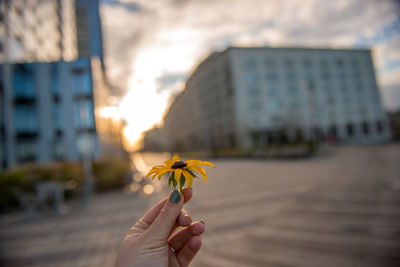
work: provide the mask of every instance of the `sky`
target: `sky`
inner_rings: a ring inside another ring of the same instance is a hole
[[[213,51],[221,51],[230,46],[287,46],[372,48],[375,65],[383,103],[386,110],[400,109],[400,0],[337,0],[333,1],[321,0],[100,0],[107,72],[111,81],[123,94],[119,107],[122,115],[128,123],[124,133],[132,142],[140,137],[140,133],[161,122],[164,113],[174,96],[184,88],[184,83],[196,66]]]

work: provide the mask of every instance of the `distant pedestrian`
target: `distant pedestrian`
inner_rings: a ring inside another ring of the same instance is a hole
[[[167,197],[154,206],[134,225],[131,228],[124,239],[118,252],[116,260],[116,267],[139,267],[143,266],[150,267],[159,267],[163,266],[176,267],[181,267],[188,266],[199,250],[201,246],[201,239],[200,235],[205,231],[205,226],[204,222],[193,222],[187,211],[182,207],[192,196],[192,190],[186,187],[181,194],[178,190],[175,190]],[[179,227],[184,227],[175,234],[174,231]]]

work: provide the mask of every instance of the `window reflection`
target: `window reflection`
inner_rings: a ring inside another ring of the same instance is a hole
[[[28,105],[18,105],[14,111],[14,126],[16,131],[19,132],[33,132],[37,130],[37,118],[34,106]]]
[[[91,80],[89,71],[85,69],[81,68],[77,68],[73,70],[74,74],[74,78],[72,81],[72,86],[74,90],[75,95],[90,95],[91,93]]]
[[[26,162],[33,161],[36,159],[37,149],[37,144],[35,140],[20,140],[16,145],[16,152],[17,158],[19,162]]]
[[[13,79],[13,91],[16,98],[30,98],[34,97],[35,92],[34,91],[34,77],[33,73],[27,65],[23,64],[19,65],[15,65],[17,66],[14,68]]]
[[[93,108],[93,103],[90,100],[77,102],[74,105],[74,119],[76,127],[81,128],[94,128],[95,125],[94,116],[92,112]]]

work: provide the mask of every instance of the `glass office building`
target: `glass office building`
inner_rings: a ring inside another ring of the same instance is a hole
[[[1,99],[2,109],[9,102],[7,112],[1,111],[2,148],[2,166],[5,167],[26,162],[47,162],[55,160],[78,160],[86,156],[95,157],[98,150],[94,112],[92,72],[90,59],[80,59],[72,62],[26,63],[25,64],[1,65],[1,77],[5,77],[3,73],[7,67],[11,68],[12,86],[11,94],[4,95]],[[1,88],[4,88],[4,79],[1,79]]]
[[[303,48],[274,48],[270,47],[250,48],[237,48],[233,47],[222,52],[214,53],[202,62],[189,78],[185,89],[173,102],[165,118],[163,131],[168,137],[173,148],[225,148],[240,147],[247,148],[267,146],[278,138],[293,140],[326,140],[353,143],[368,143],[389,141],[391,137],[390,129],[387,116],[382,107],[370,49],[325,49]]]

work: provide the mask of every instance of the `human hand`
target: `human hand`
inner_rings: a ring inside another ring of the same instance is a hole
[[[139,267],[143,266],[150,267],[168,266],[173,267],[183,267],[188,266],[201,247],[201,239],[200,235],[204,232],[205,226],[203,222],[197,222],[193,223],[187,211],[182,207],[192,196],[192,189],[185,188],[182,195],[178,190],[175,190],[167,197],[151,208],[129,231],[122,243],[117,256],[115,267]],[[183,228],[173,235],[178,226]]]

